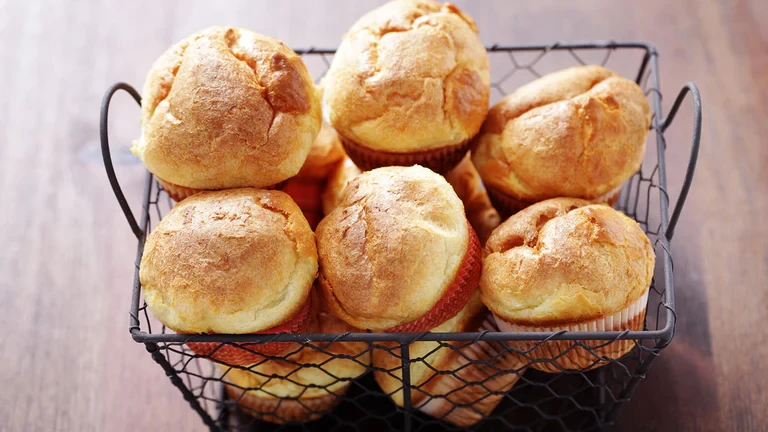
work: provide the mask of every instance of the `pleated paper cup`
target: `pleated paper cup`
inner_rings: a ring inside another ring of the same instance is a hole
[[[256,363],[263,360],[265,356],[276,356],[295,351],[301,346],[293,342],[269,342],[260,344],[252,343],[237,343],[225,344],[217,342],[188,342],[186,345],[197,355],[208,357],[213,361],[225,364],[239,366],[245,366]]]
[[[231,385],[226,385],[226,389],[231,399],[237,402],[239,408],[247,414],[271,423],[280,424],[291,422],[306,422],[318,419],[331,411],[341,400],[349,385],[348,383],[339,393],[309,398],[297,398],[291,399],[287,398],[265,397],[259,396],[250,391],[244,390]]]
[[[526,355],[534,361],[530,366],[545,372],[556,373],[571,370],[590,370],[608,363],[608,359],[618,359],[633,349],[636,344],[632,339],[612,341],[602,340],[580,341],[590,349],[579,346],[575,341],[562,340],[541,342],[542,341],[519,341],[509,342],[510,346],[514,346],[523,351],[529,351]],[[641,297],[619,312],[600,319],[566,326],[543,327],[520,325],[509,323],[499,316],[493,315],[500,330],[504,332],[557,332],[565,330],[569,332],[582,332],[639,331],[643,328],[648,296],[648,290]]]
[[[397,333],[413,333],[427,331],[436,327],[455,316],[466,306],[470,299],[477,291],[482,269],[482,250],[478,237],[468,221],[469,238],[467,250],[456,277],[446,291],[445,295],[422,317],[412,322],[403,324],[386,330],[386,332]]]
[[[162,187],[166,192],[174,201],[179,202],[197,193],[204,191],[205,190],[185,187],[174,184],[161,179],[157,178],[158,181]]]
[[[260,362],[266,356],[270,357],[277,356],[295,351],[300,348],[300,344],[293,342],[238,343],[225,344],[218,342],[187,342],[186,345],[194,352],[199,355],[208,357],[213,361],[225,364],[239,366],[245,366]],[[313,317],[316,307],[311,300],[308,300],[302,310],[292,319],[287,323],[262,332],[252,334],[272,334],[285,333],[294,334],[306,331]]]
[[[438,173],[443,174],[454,168],[466,154],[470,147],[471,142],[468,140],[455,144],[433,149],[400,153],[376,150],[371,149],[359,144],[340,135],[342,143],[347,154],[354,163],[364,171],[386,166],[404,166],[421,165]]]
[[[166,192],[174,201],[179,202],[193,195],[202,192],[209,191],[211,190],[198,189],[181,186],[166,181],[156,176],[159,183]],[[285,182],[281,182],[271,186],[261,188],[259,189],[276,190],[281,190]]]
[[[503,220],[516,213],[534,204],[544,200],[525,200],[517,199],[496,188],[491,185],[486,185],[486,189],[489,197],[494,207],[499,213]],[[587,200],[593,203],[603,203],[613,207],[621,192],[621,186],[620,186],[603,195]]]

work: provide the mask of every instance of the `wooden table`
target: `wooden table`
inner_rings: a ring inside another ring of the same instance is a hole
[[[135,241],[113,197],[105,177],[98,147],[98,109],[103,91],[118,79],[140,86],[152,62],[167,46],[194,31],[219,22],[244,27],[280,38],[292,46],[335,47],[349,25],[378,1],[240,1],[223,4],[202,2],[2,2],[0,9],[0,76],[2,100],[0,107],[0,306],[0,431],[62,430],[204,430],[202,423],[139,344],[134,344],[126,331]],[[667,110],[677,89],[689,79],[699,83],[704,101],[704,132],[696,180],[673,242],[679,318],[677,337],[653,367],[619,420],[619,430],[759,430],[768,427],[768,360],[768,337],[762,320],[768,319],[768,126],[768,9],[758,1],[703,0],[624,2],[511,2],[499,1],[457,2],[477,20],[483,42],[528,43],[595,39],[648,40],[657,44],[661,53],[661,77]],[[126,151],[131,140],[139,135],[138,113],[132,101],[123,96],[114,104],[111,136],[119,151],[115,156],[118,174],[131,202],[138,204],[144,177],[142,165]],[[668,166],[671,196],[676,197],[688,154],[691,109],[685,106],[669,135]]]

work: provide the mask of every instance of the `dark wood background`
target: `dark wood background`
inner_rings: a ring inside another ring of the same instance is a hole
[[[35,1],[0,3],[0,288],[0,431],[203,430],[203,425],[141,346],[132,342],[127,330],[135,241],[108,187],[98,148],[98,110],[103,91],[119,79],[140,86],[152,62],[171,44],[190,33],[215,23],[241,26],[282,39],[291,46],[335,47],[349,24],[379,1],[106,2],[49,2]],[[483,42],[530,43],[599,39],[648,40],[657,44],[661,53],[662,86],[667,110],[681,84],[691,79],[700,85],[704,102],[704,133],[696,179],[674,241],[679,327],[674,343],[665,351],[622,414],[619,430],[763,430],[768,427],[768,331],[768,192],[768,8],[760,1],[703,0],[622,2],[602,1],[564,2],[558,1],[516,2],[500,1],[457,1],[477,20]],[[139,133],[138,109],[123,95],[114,104],[111,137],[120,151],[115,156],[118,174],[131,202],[137,207],[144,175],[142,166],[126,150]],[[676,197],[689,150],[690,110],[686,105],[669,136],[668,165],[672,197]]]

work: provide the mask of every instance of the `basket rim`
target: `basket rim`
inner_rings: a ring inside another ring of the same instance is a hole
[[[675,333],[676,317],[674,306],[674,288],[672,260],[669,240],[665,234],[669,221],[669,199],[666,193],[667,187],[665,157],[665,144],[662,125],[665,116],[655,114],[651,130],[656,132],[660,197],[660,227],[658,238],[662,251],[656,265],[663,267],[666,299],[666,316],[664,327],[656,330],[594,332],[508,332],[396,333],[291,334],[266,335],[262,334],[213,334],[185,335],[166,333],[147,333],[141,329],[139,317],[141,285],[139,279],[139,271],[148,222],[149,208],[155,177],[147,171],[142,203],[140,228],[141,232],[138,241],[130,315],[129,330],[134,341],[141,343],[185,343],[189,341],[229,343],[302,342],[383,342],[394,341],[402,343],[410,343],[416,341],[493,341],[502,342],[520,340],[536,341],[545,340],[572,340],[577,341],[600,340],[654,340],[659,350],[670,343]],[[546,44],[503,45],[495,44],[485,47],[489,52],[508,51],[537,51],[611,49],[637,49],[645,51],[639,76],[650,66],[650,95],[654,112],[663,114],[659,81],[658,52],[654,44],[644,41],[627,41],[600,40],[596,41],[560,42]],[[295,50],[296,54],[334,54],[336,49],[309,48]]]

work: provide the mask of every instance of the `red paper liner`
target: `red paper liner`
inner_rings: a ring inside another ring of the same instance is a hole
[[[370,149],[343,137],[339,135],[347,154],[358,167],[364,171],[386,166],[404,166],[421,165],[443,175],[455,167],[469,150],[471,142],[468,140],[455,144],[428,150],[397,153]]]
[[[198,189],[185,187],[168,182],[156,176],[155,177],[166,192],[174,201],[178,202],[200,192],[209,191],[204,189]],[[280,190],[285,185],[285,181],[260,189],[275,190]]]
[[[231,399],[236,401],[241,410],[247,414],[271,423],[282,424],[289,422],[306,422],[318,419],[332,410],[341,401],[341,397],[350,385],[345,386],[337,395],[333,394],[318,397],[293,399],[260,397],[248,391],[226,384],[226,389]]]
[[[504,350],[504,345],[498,342],[479,341],[464,347],[451,366],[447,369],[455,374],[435,375],[432,380],[420,389],[431,395],[423,403],[416,405],[418,409],[434,417],[460,427],[470,427],[491,414],[503,398],[503,394],[512,388],[524,372],[525,362],[512,351]],[[481,326],[477,331],[499,331],[491,315],[487,314]]]
[[[476,234],[471,225],[467,222],[469,237],[468,247],[456,277],[443,296],[427,313],[417,320],[385,330],[387,332],[407,333],[427,331],[436,327],[455,316],[464,308],[479,284],[482,266],[482,249]]]
[[[303,213],[305,217],[309,224],[310,228],[314,231],[319,223],[323,218],[323,217],[322,213],[312,212],[307,211],[303,210]]]
[[[299,345],[293,342],[269,342],[260,344],[254,343],[240,343],[224,344],[217,342],[188,342],[187,346],[198,355],[210,357],[214,361],[231,365],[246,366],[259,362],[265,356],[277,356],[295,349]],[[312,308],[311,301],[309,298],[300,312],[288,322],[264,331],[251,334],[301,333],[307,329],[312,318]]]
[[[486,190],[493,205],[501,216],[502,221],[527,207],[540,201],[530,200],[523,200],[517,199],[499,190],[493,186],[487,184]],[[614,189],[603,195],[593,199],[587,200],[593,203],[604,203],[613,206],[619,197],[621,190],[621,185],[618,188]]]
[[[324,187],[324,183],[318,180],[307,178],[300,178],[296,177],[286,181],[282,190],[293,199],[302,211],[310,226],[313,231],[323,216],[322,211],[321,195]]]
[[[575,341],[562,340],[542,342],[524,341],[513,341],[508,344],[523,351],[528,351],[527,356],[534,360],[549,360],[545,362],[532,362],[531,367],[545,372],[558,373],[568,370],[576,370],[587,371],[608,363],[608,358],[617,359],[626,354],[634,348],[635,343],[632,339],[611,341],[603,340],[579,341],[590,349],[577,345]],[[554,332],[565,330],[570,332],[585,331],[623,331],[627,330],[638,331],[643,330],[644,318],[647,305],[648,291],[644,295],[624,309],[610,316],[595,320],[567,326],[541,327],[512,324],[495,315],[496,322],[503,332]]]

